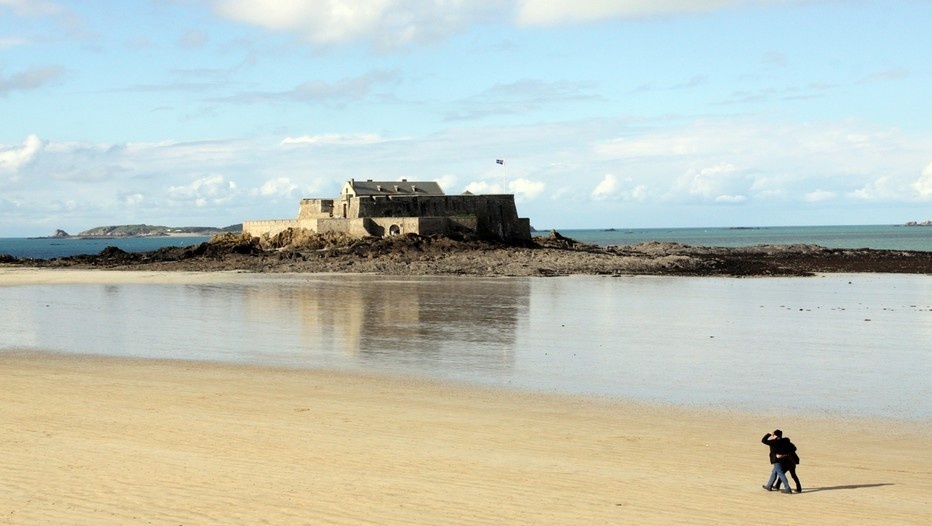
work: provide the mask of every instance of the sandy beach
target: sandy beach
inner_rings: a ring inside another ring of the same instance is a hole
[[[0,524],[767,524],[927,524],[932,484],[932,451],[929,422],[754,413],[648,404],[623,400],[509,391],[401,377],[182,361],[126,359],[13,350],[0,351]],[[771,469],[760,437],[778,426],[800,447],[803,494],[786,495],[761,489]],[[80,282],[106,280],[219,280],[211,274],[17,270],[0,274],[0,284]]]
[[[0,524],[764,524],[926,524],[932,487],[929,434],[927,425],[875,421],[810,419],[793,415],[752,415],[481,389],[393,378],[178,362],[145,361],[4,352],[0,356],[4,388],[0,397]],[[803,494],[767,493],[760,487],[769,473],[766,448],[758,442],[764,432],[778,425],[800,446]]]

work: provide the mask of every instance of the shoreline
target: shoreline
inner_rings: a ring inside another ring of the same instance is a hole
[[[0,441],[0,522],[14,524],[50,522],[305,523],[356,524],[362,522],[425,524],[757,523],[793,520],[785,514],[787,504],[807,523],[922,524],[926,519],[927,496],[932,488],[928,425],[682,408],[633,402],[497,390],[397,377],[233,365],[16,352],[0,354],[5,389],[0,394]],[[790,496],[760,490],[770,471],[760,435],[780,425],[800,448],[803,494]]]
[[[229,235],[218,236],[196,246],[166,247],[150,252],[126,252],[116,247],[108,247],[96,255],[79,255],[45,260],[14,257],[0,254],[0,268],[21,267],[63,268],[104,268],[116,270],[217,271],[241,271],[259,273],[340,273],[402,275],[526,276],[609,275],[725,276],[734,277],[771,276],[810,276],[821,273],[879,273],[932,274],[932,252],[872,249],[833,249],[812,245],[758,245],[751,247],[701,247],[669,242],[645,242],[632,245],[602,246],[582,243],[553,232],[547,237],[539,237],[521,245],[508,245],[475,239],[442,237],[398,236],[386,238],[344,239],[290,231],[271,239]]]

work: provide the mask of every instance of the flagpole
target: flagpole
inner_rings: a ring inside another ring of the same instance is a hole
[[[507,183],[506,179],[507,177],[507,173],[505,165],[505,161],[502,159],[497,159],[496,162],[497,164],[501,165],[503,170],[502,175],[503,186],[502,189],[502,194],[507,194]]]

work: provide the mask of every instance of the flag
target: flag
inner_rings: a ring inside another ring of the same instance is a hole
[[[502,165],[504,164],[504,160],[500,159],[498,159],[497,158],[496,163]]]

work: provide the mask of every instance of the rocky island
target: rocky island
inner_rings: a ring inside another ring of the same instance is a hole
[[[282,273],[372,273],[396,275],[533,276],[594,275],[668,275],[691,276],[809,276],[819,273],[858,273],[862,272],[932,274],[932,252],[864,249],[831,249],[813,245],[764,245],[734,248],[689,246],[676,243],[649,242],[632,245],[600,246],[581,243],[552,231],[548,235],[531,237],[531,241],[513,244],[467,236],[405,234],[385,237],[354,237],[337,234],[321,234],[290,228],[273,236],[254,237],[247,234],[224,233],[215,236],[208,242],[186,247],[168,247],[145,253],[129,253],[115,247],[108,247],[98,254],[40,260],[0,255],[0,265],[48,268],[179,271],[232,271]]]
[[[157,225],[137,224],[129,224],[127,225],[119,225],[99,226],[83,231],[76,235],[72,235],[61,229],[57,229],[50,238],[80,238],[84,239],[99,238],[153,237],[180,236],[210,236],[226,232],[241,230],[241,224],[223,228],[198,226],[188,227],[170,227]]]

